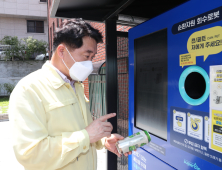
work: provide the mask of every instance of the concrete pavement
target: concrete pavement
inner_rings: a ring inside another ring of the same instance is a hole
[[[10,134],[9,120],[4,122],[0,122],[0,136],[1,134],[0,141],[0,170],[24,170],[24,169],[17,161],[14,154],[12,147],[11,139],[9,134]]]
[[[10,130],[9,121],[3,121],[5,122],[0,122],[0,170],[24,170],[23,166],[20,165],[16,159],[12,148],[12,144],[10,136]],[[105,149],[103,150],[97,151],[97,157],[98,155],[97,164],[97,170],[106,170],[106,151]]]

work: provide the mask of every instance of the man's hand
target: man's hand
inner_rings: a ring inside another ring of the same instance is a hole
[[[94,121],[88,126],[85,129],[88,133],[90,141],[90,143],[92,143],[96,142],[102,138],[105,137],[110,137],[111,135],[111,131],[112,133],[113,128],[112,124],[110,122],[106,122],[107,119],[111,118],[116,116],[116,113],[112,113],[101,117],[98,119]]]
[[[119,157],[121,157],[121,153],[120,155],[117,149],[116,146],[117,145],[115,145],[117,141],[125,139],[124,138],[124,137],[118,134],[112,134],[111,136],[106,139],[105,146],[108,150],[114,153]],[[127,156],[132,154],[132,152],[127,152],[129,153],[126,153],[123,155]]]

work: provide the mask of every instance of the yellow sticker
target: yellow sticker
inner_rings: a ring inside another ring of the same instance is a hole
[[[196,32],[193,33],[189,38],[187,44],[187,49],[189,53],[195,53],[196,56],[204,56],[204,61],[206,60],[209,55],[216,54],[220,53],[222,50],[222,28],[221,26],[218,26],[214,27],[203,30]]]
[[[191,125],[191,129],[196,132],[199,130],[199,123],[202,121],[200,119],[196,118],[195,119],[191,118],[190,117]]]
[[[196,65],[196,57],[195,53],[186,53],[188,54],[184,54],[180,55],[180,67],[181,65],[183,69],[183,66],[190,65]]]
[[[211,148],[219,152],[222,152],[222,111],[214,110],[212,110],[211,121]]]
[[[188,111],[187,116],[190,117],[190,113]]]
[[[180,119],[178,119],[177,123],[179,127],[182,127],[182,123],[178,120]]]

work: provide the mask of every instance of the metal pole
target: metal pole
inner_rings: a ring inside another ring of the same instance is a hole
[[[112,19],[109,19],[105,21],[106,31],[106,101],[107,113],[117,113],[117,44],[116,25],[116,20]],[[108,160],[107,166],[107,170],[117,170],[117,157],[114,153],[108,152],[107,157],[107,162]],[[113,130],[112,133],[117,133],[117,116],[108,120],[113,126]]]

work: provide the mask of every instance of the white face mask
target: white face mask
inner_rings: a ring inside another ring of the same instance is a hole
[[[63,59],[62,60],[64,64],[67,68],[69,71],[70,77],[74,80],[79,81],[83,81],[90,75],[93,70],[93,68],[92,61],[88,61],[76,62],[66,47],[65,47],[68,52],[70,56],[73,60],[75,62],[70,69],[68,68]]]

